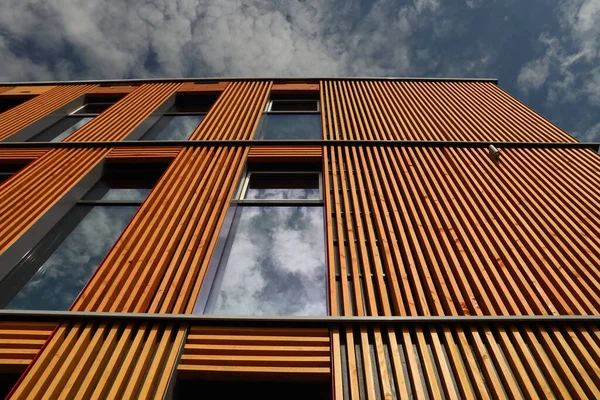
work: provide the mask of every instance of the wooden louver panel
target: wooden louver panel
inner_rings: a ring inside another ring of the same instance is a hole
[[[256,129],[256,123],[264,109],[272,82],[242,81],[230,83],[211,108],[210,112],[204,117],[199,125],[190,137],[190,140],[248,140],[252,138]]]
[[[177,91],[179,93],[219,93],[226,89],[230,82],[208,83],[204,83],[184,82]]]
[[[415,326],[411,325],[396,328],[362,327],[343,335],[337,345],[334,338],[336,363],[340,366],[336,382],[336,398],[392,398],[405,399],[472,398],[515,399],[554,398],[567,399],[596,398],[600,395],[598,375],[600,350],[600,330],[593,324],[576,324],[567,326],[542,325],[480,324]]]
[[[183,149],[169,167],[73,305],[72,310],[165,313],[191,313],[234,190],[248,152],[247,148],[207,147]],[[176,364],[178,352],[184,341],[185,327],[173,325],[147,324],[112,325],[103,323],[97,325],[89,324],[61,325],[15,391],[12,398],[45,397],[87,398],[96,395],[109,398],[163,398]],[[254,90],[237,94],[252,97],[246,109],[237,109],[236,123],[229,128],[243,137],[250,137],[258,122],[261,108],[266,100],[267,90],[262,91],[263,98],[257,97]],[[220,110],[218,103],[207,116]],[[113,368],[105,368],[107,363]]]
[[[220,327],[215,328],[199,327],[192,327],[188,335],[181,361],[178,367],[179,376],[184,379],[209,379],[217,377],[221,379],[246,380],[260,379],[265,380],[330,380],[330,352],[329,333],[327,329],[296,329]]]
[[[51,112],[65,105],[79,97],[96,85],[61,85],[47,91],[19,105],[0,114],[0,141],[17,132]]]
[[[128,147],[120,148],[115,148],[107,155],[107,159],[121,160],[124,162],[143,162],[164,161],[168,161],[176,157],[182,149],[179,147],[139,147],[135,147],[127,148]]]
[[[251,147],[248,157],[248,161],[259,162],[320,162],[323,154],[321,147],[315,146],[291,146],[287,147],[281,146],[270,146],[268,147],[262,146]]]
[[[574,138],[550,123],[492,83],[486,82],[427,82],[405,81],[321,81],[321,90],[331,105],[329,127],[326,131],[325,139],[364,140],[412,140],[475,141],[543,142],[577,142]],[[346,130],[337,127],[342,124],[347,124]],[[347,119],[350,111],[354,112],[352,119]]]
[[[45,86],[37,85],[35,86],[18,86],[10,88],[4,91],[0,90],[0,91],[4,97],[4,95],[8,96],[13,95],[19,96],[24,95],[38,95],[56,87],[57,86]]]
[[[0,149],[0,162],[27,162],[32,161],[46,154],[50,150],[46,149],[24,148],[16,149],[10,148],[12,149]]]
[[[65,139],[64,142],[113,141],[121,141],[149,116],[153,111],[171,95],[175,92],[180,85],[179,83],[156,84],[145,84],[138,87],[132,92],[110,107],[105,111]]]
[[[0,322],[0,373],[22,373],[39,351],[50,336],[56,325],[51,323]]]

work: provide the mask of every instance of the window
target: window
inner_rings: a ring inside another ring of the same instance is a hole
[[[30,95],[3,95],[5,96],[0,95],[0,113],[7,111],[35,97]]]
[[[96,116],[110,107],[123,96],[86,96],[86,103],[60,120],[27,141],[31,142],[60,142],[93,119]]]
[[[211,262],[212,278],[205,279],[205,285],[197,303],[195,312],[224,315],[297,315],[310,316],[327,314],[325,266],[324,231],[320,172],[312,170],[304,171],[263,171],[254,169],[248,172],[241,183],[239,193],[230,210],[231,223],[223,228],[227,233],[221,244],[221,251],[216,251]]]
[[[319,110],[319,101],[312,96],[305,96],[297,95],[293,97],[287,96],[272,96],[268,102],[258,130],[257,139],[262,140],[319,140],[322,138],[321,129],[321,120]]]
[[[208,95],[177,95],[174,105],[144,134],[140,140],[187,140],[199,124],[218,96]]]
[[[21,169],[26,165],[20,164],[0,164],[0,184],[8,179],[13,175],[15,174]]]
[[[105,174],[62,219],[16,266],[0,284],[0,307],[11,309],[50,310],[68,310],[83,287],[93,274],[149,193],[152,187],[164,169],[155,165],[136,164],[132,166],[116,165],[105,165]]]

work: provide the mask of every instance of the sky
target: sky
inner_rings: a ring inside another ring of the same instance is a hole
[[[199,0],[110,1],[100,0],[1,0],[0,5],[0,81],[19,81],[177,77],[334,77],[338,76],[433,77],[498,77],[500,86],[562,128],[584,141],[600,141],[600,0],[459,0],[443,2],[439,0],[312,1],[238,0],[203,1]]]

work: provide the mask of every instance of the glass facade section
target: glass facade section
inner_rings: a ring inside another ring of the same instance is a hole
[[[140,140],[187,140],[195,129],[203,119],[204,115],[175,115],[171,116],[163,116]]]
[[[264,114],[261,121],[259,134],[258,138],[264,140],[318,140],[322,139],[321,128],[321,118],[319,114]]]
[[[271,200],[320,199],[319,180],[319,175],[315,173],[308,173],[304,174],[298,173],[251,173],[249,179],[248,185],[244,195],[244,199],[255,200]]]
[[[239,209],[232,242],[219,267],[219,273],[212,288],[209,300],[208,313],[224,315],[281,316],[318,316],[327,314],[323,212],[321,207],[243,207]]]
[[[62,243],[50,243],[48,247],[55,247],[54,251],[44,260],[34,257],[27,257],[18,267],[20,273],[24,273],[23,269],[37,269],[34,275],[5,307],[10,309],[49,310],[68,310],[72,304],[137,210],[137,206],[114,207],[98,206],[94,207],[86,206],[76,206],[65,218],[61,225],[61,230],[56,233],[56,238]],[[41,264],[39,269],[35,267]]]
[[[34,142],[60,142],[92,120],[94,117],[66,117],[61,120],[27,141]]]

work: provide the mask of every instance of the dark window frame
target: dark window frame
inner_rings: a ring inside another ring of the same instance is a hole
[[[218,240],[209,262],[209,266],[196,301],[193,312],[195,314],[209,314],[214,307],[217,297],[213,292],[220,288],[222,279],[226,269],[224,267],[228,259],[238,227],[241,216],[241,211],[246,207],[320,207],[323,215],[323,229],[325,230],[325,217],[323,178],[321,164],[311,163],[299,167],[293,164],[274,163],[270,165],[273,169],[267,169],[264,164],[246,166],[237,187],[218,236]],[[244,199],[249,182],[252,173],[285,174],[297,173],[302,174],[311,173],[318,174],[320,199]],[[326,282],[325,302],[326,310],[326,315],[329,315],[329,304],[328,291]],[[327,282],[327,265],[325,265],[325,279]],[[325,264],[327,264],[327,258],[325,253]]]

